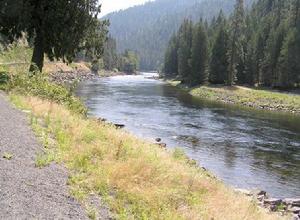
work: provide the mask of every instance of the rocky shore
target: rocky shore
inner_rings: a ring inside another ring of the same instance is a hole
[[[74,82],[77,81],[89,80],[99,78],[99,76],[97,73],[93,73],[92,71],[72,70],[74,71],[68,71],[51,73],[49,74],[50,80],[56,83],[61,84],[69,84]]]
[[[79,65],[81,66],[76,66],[72,68],[65,69],[61,69],[47,73],[50,78],[50,80],[58,84],[70,84],[76,81],[80,81],[97,79],[98,78],[115,76],[120,75],[126,75],[125,73],[112,71],[101,70],[98,72],[94,72],[87,67],[85,66]]]
[[[268,195],[267,192],[260,190],[254,190],[236,189],[235,192],[243,194],[249,197],[261,207],[266,209],[270,211],[271,212],[276,212],[283,216],[290,215],[292,216],[292,220],[300,220],[300,198],[284,198],[286,199],[273,198]]]

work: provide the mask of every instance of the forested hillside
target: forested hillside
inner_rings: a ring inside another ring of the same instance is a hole
[[[272,87],[281,88],[290,88],[299,87],[300,81],[300,0],[289,0],[281,1],[259,0],[249,12],[244,9],[244,0],[236,0],[234,13],[227,19],[221,12],[216,20],[214,20],[209,27],[203,22],[193,24],[191,20],[185,20],[177,33],[171,39],[165,54],[165,59],[164,70],[167,75],[175,77],[179,77],[186,83],[192,85],[202,84],[208,82],[215,84],[226,84],[230,86],[236,84],[243,84]]]
[[[221,8],[226,16],[233,11],[234,1],[230,0],[155,0],[157,1],[146,3],[145,5],[133,7],[126,10],[112,13],[104,17],[110,20],[110,34],[116,39],[119,52],[123,52],[127,49],[133,50],[138,52],[140,59],[140,68],[149,70],[158,68],[163,63],[163,55],[167,45],[167,43],[173,33],[177,31],[184,18],[189,18],[194,21],[199,21],[201,17],[209,21],[213,19],[213,17],[218,15]],[[251,5],[254,0],[247,0],[247,5]]]

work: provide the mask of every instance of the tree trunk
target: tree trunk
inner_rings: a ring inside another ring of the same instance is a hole
[[[33,54],[29,71],[32,73],[36,73],[37,71],[42,72],[43,67],[44,63],[44,48],[43,37],[40,31],[37,31],[36,34],[34,45]]]

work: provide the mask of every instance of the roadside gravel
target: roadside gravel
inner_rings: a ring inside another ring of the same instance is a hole
[[[16,220],[21,219],[88,219],[84,208],[73,198],[69,194],[67,184],[68,173],[66,169],[60,165],[54,164],[41,169],[35,167],[35,159],[38,152],[41,152],[42,148],[31,129],[25,114],[18,110],[12,107],[8,101],[6,96],[0,90],[0,219],[8,220],[12,219]]]

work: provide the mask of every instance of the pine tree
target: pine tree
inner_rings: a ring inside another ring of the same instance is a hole
[[[200,23],[196,24],[193,32],[193,36],[191,62],[191,76],[189,80],[190,85],[201,84],[207,82],[208,78],[208,56],[209,58],[208,51],[208,43],[207,34],[204,26],[201,21]]]
[[[171,39],[168,46],[165,54],[164,69],[164,73],[169,76],[176,76],[178,73],[178,42],[177,35],[174,34]]]
[[[299,27],[297,31],[297,29],[290,30],[284,42],[279,61],[280,63],[280,72],[278,80],[277,86],[283,88],[293,88],[297,82],[298,84],[300,80],[300,52],[299,54],[300,48],[300,34]]]
[[[104,67],[107,70],[112,70],[115,68],[117,68],[117,57],[118,59],[117,51],[116,40],[109,36],[106,42],[105,41],[103,57]]]
[[[192,39],[192,32],[193,26],[191,21],[189,20],[185,20],[179,30],[178,37],[178,73],[181,78],[182,76],[183,81],[185,81],[189,79],[191,75],[191,70],[190,61],[191,57]]]
[[[300,61],[299,63],[300,57],[300,15],[299,17],[300,9],[300,0],[294,0],[292,6],[292,11],[290,19],[290,29],[283,43],[282,49],[280,53],[279,62],[279,74],[277,84],[278,87],[288,88],[292,88],[296,85],[300,86],[299,85],[300,81]]]
[[[241,48],[242,50],[241,40],[243,36],[244,24],[244,0],[237,0],[231,26],[231,33],[232,31],[230,38],[231,38],[229,50],[229,64],[227,81],[227,85],[232,86],[236,81],[237,70],[237,66],[238,60],[241,55]]]
[[[213,46],[210,64],[210,76],[209,78],[211,83],[216,84],[221,84],[225,83],[228,74],[227,72],[229,67],[228,66],[228,56],[227,58],[228,52],[228,42],[229,40],[228,33],[225,26],[221,26],[218,32],[218,34],[215,42]]]

